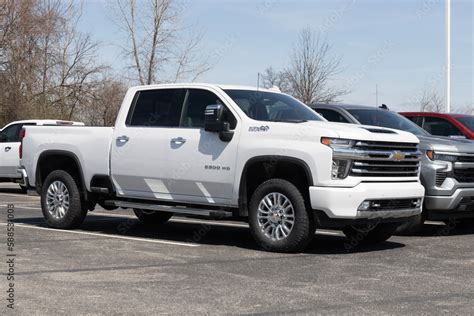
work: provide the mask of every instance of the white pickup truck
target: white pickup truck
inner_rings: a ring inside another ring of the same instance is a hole
[[[268,251],[289,252],[300,251],[309,243],[317,227],[343,229],[346,235],[360,242],[379,242],[387,240],[402,222],[420,214],[424,190],[419,180],[419,162],[421,154],[417,149],[418,139],[410,133],[377,127],[344,125],[328,122],[305,105],[286,94],[261,89],[205,84],[169,84],[134,87],[129,89],[124,99],[114,128],[90,127],[26,127],[22,141],[23,156],[19,171],[26,185],[34,187],[41,196],[43,214],[49,226],[59,228],[76,228],[82,223],[87,213],[98,204],[106,208],[132,208],[140,221],[149,224],[164,223],[174,214],[232,217],[248,220],[252,235],[258,244]]]
[[[19,165],[20,132],[24,126],[62,125],[84,125],[83,123],[77,122],[58,120],[23,120],[9,123],[0,130],[0,182],[19,182],[21,179],[21,175],[17,172]],[[22,186],[23,191],[27,189]]]

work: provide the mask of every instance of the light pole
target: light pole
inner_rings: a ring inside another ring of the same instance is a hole
[[[450,114],[451,106],[450,102],[451,84],[451,35],[450,37],[451,29],[451,20],[450,16],[451,6],[451,0],[445,0],[445,24],[446,28],[445,32],[446,40],[446,69],[446,112]]]

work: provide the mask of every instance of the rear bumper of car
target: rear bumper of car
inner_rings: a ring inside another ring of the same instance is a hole
[[[22,186],[28,187],[29,185],[28,180],[28,176],[25,168],[21,167],[17,169],[17,171],[20,176],[20,179],[18,183]]]

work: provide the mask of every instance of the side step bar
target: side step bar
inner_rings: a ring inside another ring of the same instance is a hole
[[[131,202],[116,200],[106,200],[104,203],[107,205],[125,208],[134,208],[148,210],[160,211],[165,212],[169,212],[179,214],[196,215],[212,217],[232,217],[233,213],[228,211],[216,210],[209,210],[205,209],[184,207],[176,206],[160,205],[144,203]]]

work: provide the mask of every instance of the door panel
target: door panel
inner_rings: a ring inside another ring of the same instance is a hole
[[[166,180],[168,176],[168,160],[166,149],[170,139],[178,127],[185,93],[185,89],[159,89],[138,92],[127,119],[126,126],[117,126],[114,131],[111,153],[111,175],[119,196],[155,199],[172,199],[166,185]]]
[[[167,151],[169,159],[170,173],[166,183],[169,191],[174,197],[188,201],[203,203],[224,203],[232,198],[238,140],[236,136],[229,142],[224,142],[219,139],[218,133],[207,132],[202,129],[180,129],[175,136],[187,140],[180,145],[169,142]]]

